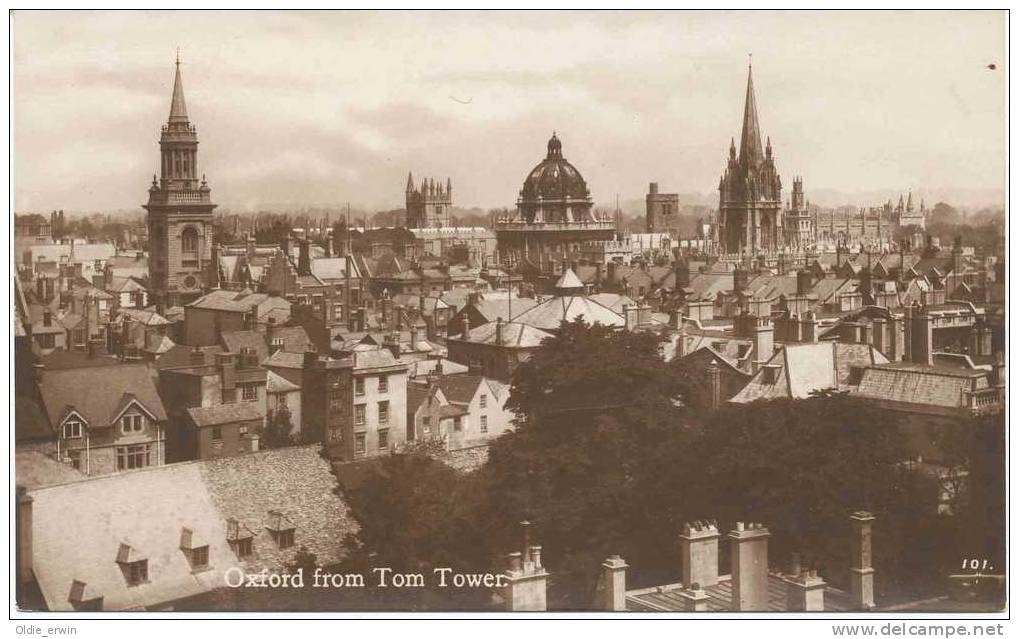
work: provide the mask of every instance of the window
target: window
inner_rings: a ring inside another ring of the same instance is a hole
[[[200,570],[208,567],[209,555],[209,547],[206,545],[190,549],[189,553],[191,566],[193,570]]]
[[[480,397],[480,407],[482,408],[486,408],[487,406],[487,394],[482,394]]]
[[[365,394],[365,387],[364,378],[355,378],[355,395],[361,396]]]
[[[150,465],[150,457],[149,444],[131,446],[117,447],[116,451],[117,459],[117,470],[128,470],[146,467]]]
[[[355,406],[355,425],[364,425],[366,420],[366,412],[364,404],[360,404]]]
[[[246,384],[241,387],[242,389],[242,399],[245,401],[253,401],[257,400],[258,396],[257,389],[256,385],[252,384]]]
[[[355,454],[362,455],[366,454],[366,439],[364,433],[358,433],[355,438]]]
[[[248,434],[248,426],[246,425],[240,425],[239,428],[239,433],[242,437],[243,436]]]
[[[193,256],[198,253],[198,232],[193,227],[189,227],[184,229],[181,235],[181,250],[186,256],[188,255]]]
[[[222,392],[222,403],[226,404],[235,403],[236,401],[236,389],[224,389]]]
[[[380,449],[384,449],[388,448],[389,444],[388,439],[388,429],[380,429],[378,432],[378,446]]]
[[[383,393],[388,392],[388,377],[385,375],[380,375],[378,379],[378,392]]]
[[[480,416],[480,430],[483,434],[488,432],[488,423],[487,416]]]
[[[126,580],[129,586],[139,585],[148,581],[147,563],[147,559],[137,561],[128,563],[122,565]]]
[[[221,427],[217,426],[211,429],[211,436],[213,441],[222,441],[222,434]]]
[[[459,415],[454,418],[454,430],[459,432],[462,428],[462,419]]]
[[[387,424],[389,421],[389,401],[383,401],[378,403],[378,419],[380,424]]]
[[[74,469],[81,470],[81,460],[82,452],[79,448],[78,450],[74,450],[68,451],[68,456]]]
[[[252,555],[252,538],[248,537],[235,540],[230,542],[232,548],[238,558],[245,558]]]
[[[121,429],[123,434],[127,434],[141,432],[143,429],[143,417],[139,414],[127,414],[122,417],[121,422]]]
[[[292,529],[278,531],[275,535],[277,544],[280,549],[284,549],[292,547],[294,544],[294,535],[295,531]]]
[[[82,437],[82,422],[75,420],[69,420],[64,423],[63,430],[63,436],[65,439]]]
[[[40,347],[45,348],[55,348],[55,335],[50,333],[46,334],[41,334],[37,336],[39,343]]]

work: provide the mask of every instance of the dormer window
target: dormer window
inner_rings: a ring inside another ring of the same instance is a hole
[[[253,533],[243,524],[234,518],[227,518],[227,539],[228,543],[235,554],[239,559],[244,559],[253,555]]]
[[[762,366],[762,382],[766,384],[774,384],[778,382],[779,372],[780,366],[773,364],[766,364]]]
[[[121,543],[118,552],[116,561],[120,568],[128,586],[135,586],[148,582],[148,567],[147,558],[143,557],[135,548],[126,543]]]
[[[63,427],[63,438],[67,439],[80,438],[82,437],[83,428],[83,424],[80,420],[72,418],[64,422]]]
[[[67,602],[71,603],[73,608],[78,611],[102,611],[103,607],[103,596],[98,593],[95,588],[79,580],[73,580],[71,586]]]
[[[144,417],[140,414],[126,414],[121,419],[121,429],[123,434],[129,434],[142,432],[144,425]]]
[[[292,521],[284,514],[278,510],[270,510],[268,513],[268,520],[266,526],[273,540],[279,549],[285,549],[293,546],[296,527]]]
[[[190,528],[183,528],[181,534],[180,549],[188,560],[193,572],[207,569],[209,566],[209,545],[202,539]]]

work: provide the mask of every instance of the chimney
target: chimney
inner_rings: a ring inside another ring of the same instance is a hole
[[[733,290],[737,292],[743,291],[748,286],[749,280],[749,273],[740,263],[734,266],[733,275]]]
[[[200,347],[194,346],[189,353],[189,364],[192,366],[201,366],[205,364],[204,354]]]
[[[873,588],[874,570],[871,564],[872,559],[871,544],[872,533],[871,526],[875,518],[871,513],[864,511],[857,511],[851,515],[852,529],[851,565],[850,571],[852,600],[856,607],[863,610],[872,609],[875,605]]]
[[[718,583],[718,540],[720,536],[717,526],[714,522],[707,522],[697,521],[684,524],[683,531],[680,536],[682,566],[681,567],[682,582],[686,588],[692,588],[695,583],[701,587],[709,587]]]
[[[629,311],[630,307],[627,303],[622,306],[622,313],[624,321],[624,329],[629,332],[633,330],[635,327],[631,325],[631,315]]]
[[[46,289],[45,282],[47,278],[44,276],[40,276],[36,281],[36,294],[37,298],[40,303],[44,303],[48,301],[45,296],[46,294]]]
[[[462,320],[462,328],[463,326],[462,334],[462,339],[467,341],[469,337],[470,325],[470,319],[468,314],[464,313]]]
[[[731,541],[731,551],[732,609],[739,611],[766,611],[768,607],[768,543],[769,531],[762,524],[737,522],[735,530],[728,534]]]
[[[886,320],[880,316],[873,319],[872,329],[873,331],[873,341],[872,343],[875,349],[884,354],[887,354],[886,351],[888,347],[888,339],[886,331]]]
[[[784,578],[786,585],[786,606],[789,611],[796,611],[815,612],[824,611],[824,589],[826,585],[823,579],[819,577],[816,570],[804,571],[797,570],[795,573]]]
[[[603,593],[602,609],[611,612],[626,612],[626,570],[628,566],[624,560],[618,555],[612,555],[603,562],[602,567]]]
[[[306,276],[311,275],[310,248],[310,242],[306,239],[301,239],[299,242],[299,253],[297,270],[298,276]]]
[[[306,371],[310,370],[316,367],[318,363],[318,355],[316,351],[312,350],[307,350],[303,352],[302,369]]]
[[[25,486],[17,485],[16,490],[17,507],[16,516],[16,543],[17,589],[20,593],[33,580],[33,497],[28,494]]]
[[[804,296],[808,294],[813,285],[813,275],[809,269],[802,269],[797,272],[796,278],[797,286],[796,290],[797,296]]]
[[[816,343],[818,340],[818,336],[816,315],[813,310],[808,310],[805,314],[802,323],[802,341],[808,343]]]
[[[274,354],[280,350],[281,346],[273,344],[277,333],[277,328],[275,324],[275,317],[269,317],[267,321],[266,330],[266,341],[268,342],[270,355]]]
[[[890,314],[888,321],[888,330],[887,351],[885,354],[891,362],[901,361],[903,353],[902,338],[902,332],[900,329],[900,319],[894,315]]]
[[[689,264],[685,258],[681,258],[674,264],[675,280],[675,287],[677,291],[682,288],[688,287],[690,283],[690,269]]]
[[[763,365],[766,362],[771,359],[774,353],[774,328],[771,323],[769,318],[765,317],[755,318],[753,329],[754,357],[756,362]]]
[[[52,323],[52,311],[47,308],[43,312],[43,327],[50,327]]]
[[[721,368],[713,358],[707,369],[708,374],[709,392],[709,409],[716,410],[722,405],[721,378]]]
[[[233,390],[236,388],[235,375],[236,367],[233,353],[226,352],[216,354],[217,363],[220,370],[222,390]]]
[[[926,308],[918,308],[914,309],[907,307],[907,314],[909,320],[906,326],[907,332],[906,342],[909,354],[909,360],[915,363],[933,365],[933,317],[927,312]]]
[[[245,253],[246,257],[249,262],[254,258],[255,254],[255,240],[253,235],[249,234],[246,238],[245,245]]]
[[[521,611],[542,612],[547,610],[547,581],[548,575],[541,563],[541,547],[530,545],[528,532],[529,522],[521,522],[524,533],[524,552],[511,552],[508,556],[508,568],[503,577],[503,594],[507,611]]]
[[[496,321],[495,334],[495,342],[497,346],[503,346],[503,321],[501,316],[499,316]]]
[[[412,352],[416,352],[419,339],[419,331],[417,326],[412,324],[410,328],[410,348]]]

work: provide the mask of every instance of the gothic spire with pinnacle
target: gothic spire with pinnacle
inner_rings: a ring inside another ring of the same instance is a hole
[[[174,84],[169,121],[171,123],[188,123],[188,116],[184,95],[180,67],[180,62],[179,49],[178,47],[176,61],[176,68]]]
[[[740,150],[740,159],[743,164],[749,160],[756,164],[760,163],[763,157],[760,130],[758,120],[752,77],[752,60],[748,65],[748,80],[746,94]]]

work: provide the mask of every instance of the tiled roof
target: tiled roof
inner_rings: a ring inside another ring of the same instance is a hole
[[[427,375],[436,369],[437,364],[441,361],[442,375],[455,375],[465,373],[469,370],[467,366],[451,360],[443,358],[437,359],[424,359],[409,363],[408,373],[410,378],[422,377]]]
[[[551,337],[551,333],[520,322],[502,322],[502,345],[507,347],[524,348],[538,347],[546,337]],[[480,343],[495,345],[498,322],[490,322],[469,330],[467,342]]]
[[[123,316],[130,317],[131,321],[138,322],[147,326],[158,326],[171,324],[171,322],[164,317],[153,311],[147,310],[121,308],[118,312],[118,320],[122,320]]]
[[[623,311],[623,306],[635,307],[636,302],[626,295],[614,293],[597,293],[588,296],[588,298],[617,313],[621,314]]]
[[[311,271],[320,281],[343,280],[346,278],[346,265],[347,259],[344,257],[331,257],[311,260]],[[351,279],[355,279],[359,278],[356,267],[356,262],[351,271]]]
[[[32,489],[66,483],[85,479],[86,475],[68,464],[62,463],[39,450],[28,448],[15,448],[15,480],[17,485]]]
[[[555,289],[574,289],[583,288],[584,285],[573,271],[572,268],[568,268],[557,281],[555,285]]]
[[[225,424],[242,421],[255,420],[262,420],[262,415],[250,402],[237,402],[229,404],[223,404],[205,407],[196,407],[188,408],[187,411],[193,421],[197,426],[202,427]]]
[[[320,565],[334,564],[343,557],[342,538],[357,528],[335,490],[335,480],[317,445],[276,449],[207,461],[182,463],[124,472],[32,491],[35,529],[33,569],[49,611],[73,609],[67,600],[72,581],[81,581],[103,598],[104,610],[120,610],[158,605],[223,587],[225,571],[236,566],[250,572],[284,569],[302,545],[317,556]],[[148,582],[128,588],[116,558],[122,544],[148,562]],[[184,527],[209,543],[209,570],[194,572],[179,545]],[[253,556],[242,563],[227,543],[227,520],[232,518],[253,533]],[[280,550],[265,527],[270,509],[280,511],[295,527],[294,547]]]
[[[191,361],[191,354],[195,347],[179,344],[172,347],[154,360],[154,367],[159,370],[174,368],[179,368],[195,366],[196,364]],[[203,357],[201,365],[210,365],[216,362],[215,354],[223,351],[222,346],[215,345],[213,346],[203,346],[198,348],[202,353]]]
[[[314,347],[304,326],[292,326],[290,327],[278,327],[274,329],[274,338],[281,339],[283,350],[294,352],[303,352]]]
[[[70,410],[74,410],[86,420],[91,428],[109,427],[123,406],[125,397],[129,396],[136,400],[158,420],[166,420],[166,412],[146,366],[138,364],[122,364],[114,366],[92,367],[44,372],[39,388],[47,415],[52,426],[58,424]]]
[[[625,323],[621,316],[595,301],[583,296],[567,296],[563,297],[554,297],[514,317],[512,321],[545,330],[557,330],[563,321],[572,321],[582,316],[585,322],[590,324],[599,323],[606,326],[615,327],[622,327]]]
[[[501,299],[487,299],[483,298],[476,301],[472,306],[489,322],[494,321],[500,317],[504,320],[509,320],[511,312],[515,317],[529,310],[538,304],[533,298],[523,298],[513,297],[511,300],[504,297]]]
[[[261,365],[267,367],[292,368],[303,368],[303,353],[297,353],[280,350],[270,356],[261,362]]]
[[[683,584],[671,584],[665,586],[627,591],[626,598],[627,610],[633,612],[685,611],[684,600],[678,595]],[[719,612],[733,610],[731,575],[721,575],[715,585],[703,589],[708,598],[707,605],[708,611]],[[769,612],[784,612],[789,610],[786,597],[786,584],[780,574],[769,572],[767,598]],[[824,591],[825,611],[844,611],[853,609],[851,596],[844,591],[827,586]]]

